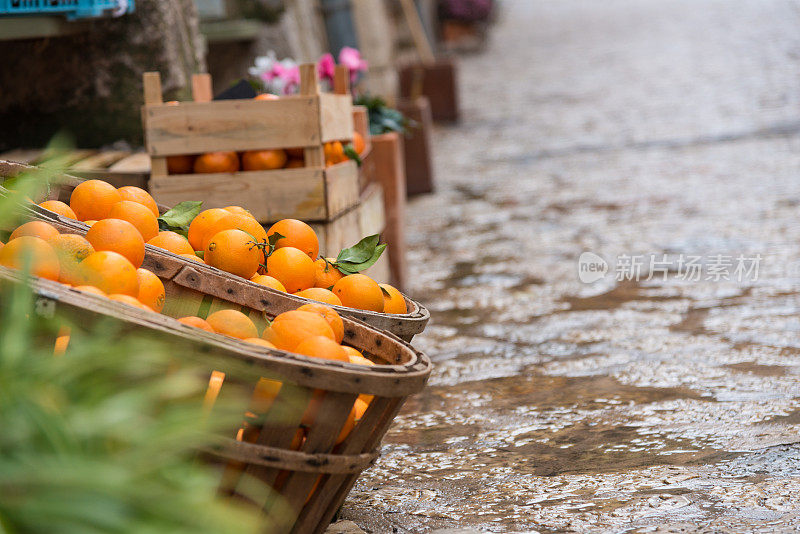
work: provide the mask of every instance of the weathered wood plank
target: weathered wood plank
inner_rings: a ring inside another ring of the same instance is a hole
[[[348,95],[343,95],[323,93],[319,95],[321,107],[320,112],[322,142],[326,142],[340,140],[348,140],[352,139],[353,126],[352,107],[352,98]]]
[[[145,105],[143,114],[147,151],[154,156],[193,154],[217,151],[239,151],[316,145],[320,143],[318,122],[320,103],[318,97],[294,96],[273,100],[233,100],[206,102],[183,102],[178,105]]]
[[[241,205],[248,209],[259,222],[268,222],[290,217],[308,220],[324,220],[326,216],[325,185],[324,172],[320,169],[301,168],[270,171],[251,171],[245,172],[157,176],[153,175],[150,180],[150,191],[159,203],[173,205],[185,200],[203,200],[205,208]]]

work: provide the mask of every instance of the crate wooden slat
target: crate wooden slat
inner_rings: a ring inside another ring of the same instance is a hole
[[[326,167],[323,146],[325,142],[352,139],[354,126],[352,101],[342,68],[337,69],[335,94],[321,93],[317,82],[316,65],[301,65],[301,94],[272,100],[232,100],[210,101],[210,77],[198,74],[193,81],[194,102],[166,104],[162,101],[160,79],[157,73],[145,73],[145,102],[142,113],[147,150],[153,160],[149,189],[159,203],[170,204],[189,199],[204,201],[206,208],[243,205],[262,223],[282,218],[295,218],[313,221],[330,221],[358,203],[359,187],[358,168],[349,161]],[[168,174],[166,156],[195,155],[208,152],[300,148],[304,148],[305,164],[304,168],[206,174]]]

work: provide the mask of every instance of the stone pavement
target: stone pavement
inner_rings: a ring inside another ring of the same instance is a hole
[[[460,61],[464,122],[435,132],[437,193],[412,201],[409,211],[411,292],[432,310],[432,326],[414,342],[437,363],[429,389],[410,400],[385,439],[382,459],[360,479],[342,513],[367,532],[427,533],[439,529],[498,532],[792,532],[800,528],[800,294],[800,6],[789,0],[505,0],[487,51]],[[588,250],[607,260],[608,274],[590,285],[578,279],[578,257]]]

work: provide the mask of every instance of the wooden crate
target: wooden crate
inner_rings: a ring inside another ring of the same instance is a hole
[[[320,93],[315,64],[301,65],[301,90],[299,95],[282,97],[275,100],[233,100],[211,101],[211,81],[209,75],[196,75],[193,81],[194,101],[168,105],[162,102],[159,73],[144,73],[145,103],[142,110],[146,147],[152,161],[150,190],[157,201],[170,206],[188,199],[204,201],[206,207],[245,206],[261,223],[289,217],[310,221],[329,221],[358,203],[359,195],[358,169],[354,162],[348,161],[325,168],[323,144],[330,141],[353,139],[352,101],[349,92],[346,69],[337,68],[334,94]],[[225,173],[169,175],[167,169],[167,156],[197,154],[216,151],[240,151],[283,148],[304,147],[305,168]]]
[[[431,140],[430,139],[433,129],[430,105],[426,96],[421,96],[415,99],[398,99],[397,108],[407,117],[416,123],[403,138],[403,149],[405,164],[407,195],[413,195],[433,192],[435,188],[434,181],[434,170],[432,160]]]
[[[146,245],[147,254],[146,267],[174,286],[174,294],[180,295],[180,299],[167,304],[167,313],[201,316],[215,310],[235,306],[248,306],[254,302],[260,303],[251,316],[257,322],[265,305],[281,311],[287,311],[314,301],[266,287],[207,265],[187,259],[151,245]],[[424,330],[430,318],[428,310],[419,303],[405,295],[408,312],[404,314],[379,313],[340,306],[332,306],[340,315],[357,319],[408,341]],[[73,188],[81,180],[67,175],[60,174],[51,177],[52,183],[48,190],[46,198],[68,202]],[[78,221],[62,217],[38,206],[31,206],[35,216],[60,227],[69,227],[72,233],[85,234],[89,227]],[[14,175],[31,168],[27,166],[0,160],[0,177]],[[180,309],[169,310],[168,306],[179,306]],[[37,202],[43,202],[43,198],[36,198]],[[163,213],[167,207],[159,206]],[[373,200],[367,205],[376,206]]]
[[[388,244],[389,262],[392,284],[403,292],[407,279],[406,245],[405,232],[405,222],[407,187],[406,183],[405,162],[403,152],[403,142],[399,134],[395,132],[375,136],[372,141],[373,145],[371,156],[374,163],[370,176],[373,181],[382,186],[384,200],[385,222],[384,239]]]
[[[53,153],[44,149],[17,149],[0,154],[0,160],[39,166],[57,165],[71,175],[87,179],[101,179],[110,183],[116,187],[129,185],[147,189],[150,172],[150,158],[146,153],[123,150],[103,150],[79,149]]]
[[[247,434],[237,439],[237,427],[226,430],[218,447],[200,452],[203,459],[218,467],[220,475],[220,495],[237,498],[265,511],[268,517],[266,533],[323,533],[360,473],[377,458],[380,441],[407,397],[423,388],[432,367],[426,357],[398,339],[358,322],[345,318],[345,342],[360,350],[379,365],[372,367],[312,358],[257,346],[187,326],[170,317],[145,311],[92,294],[81,292],[56,282],[33,277],[29,282],[34,293],[37,312],[44,313],[71,329],[87,330],[102,324],[107,328],[109,319],[124,327],[116,330],[122,336],[134,333],[169,341],[176,358],[192,358],[210,375],[214,371],[225,373],[217,398],[240,403]],[[375,395],[365,413],[340,445],[335,443],[357,397],[362,394]],[[262,378],[280,382],[280,388],[270,404],[255,403],[256,391]],[[0,266],[0,285],[25,283],[22,273]],[[301,424],[305,414],[316,406],[315,415],[308,425]],[[271,316],[280,311],[267,305],[263,314]],[[291,442],[299,431],[305,437],[299,444]],[[168,299],[175,297],[167,279]],[[71,230],[55,221],[61,231]],[[214,417],[213,407],[209,406],[209,417]]]
[[[316,223],[312,225],[320,241],[320,254],[326,257],[336,257],[343,248],[352,246],[364,237],[375,234],[383,234],[386,228],[386,221],[383,197],[383,190],[380,184],[371,183],[363,192],[358,206],[346,212],[333,221],[325,223]],[[389,281],[391,276],[389,267],[390,263],[388,246],[377,263],[364,272],[379,282]]]

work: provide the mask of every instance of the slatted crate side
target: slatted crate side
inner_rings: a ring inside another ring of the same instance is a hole
[[[269,171],[245,171],[233,173],[220,173],[156,176],[152,176],[149,184],[151,193],[158,201],[167,205],[175,205],[187,199],[203,199],[203,208],[220,208],[232,205],[244,205],[258,221],[263,222],[278,220],[284,218],[298,218],[304,220],[325,220],[328,216],[326,197],[326,172],[321,169],[309,168],[298,168]],[[333,187],[331,192],[337,198],[344,198],[351,202],[350,195],[338,193],[339,189],[349,190],[347,176],[340,187]]]
[[[208,102],[183,102],[178,105],[154,104],[145,104],[143,113],[146,145],[149,154],[154,157],[191,154],[218,151],[239,151],[314,146],[321,144],[319,119],[320,109],[320,96],[288,96],[275,100],[224,100]],[[352,119],[349,126],[352,133]],[[341,113],[336,113],[336,117],[340,118]]]
[[[211,101],[211,83],[209,75],[194,75],[193,80],[194,102],[169,105],[162,102],[159,74],[145,73],[145,103],[142,113],[148,151],[152,157],[152,170],[149,186],[151,193],[161,202],[171,205],[190,198],[204,199],[207,207],[246,206],[261,223],[282,218],[297,218],[307,220],[329,220],[358,203],[359,180],[357,166],[349,161],[325,168],[323,129],[338,139],[351,139],[353,135],[352,105],[345,69],[337,69],[335,83],[337,94],[320,94],[315,65],[301,65],[301,94],[273,100],[245,100]],[[166,157],[172,155],[190,155],[213,151],[237,151],[304,147],[305,168],[266,171],[240,171],[232,173],[168,175]]]

